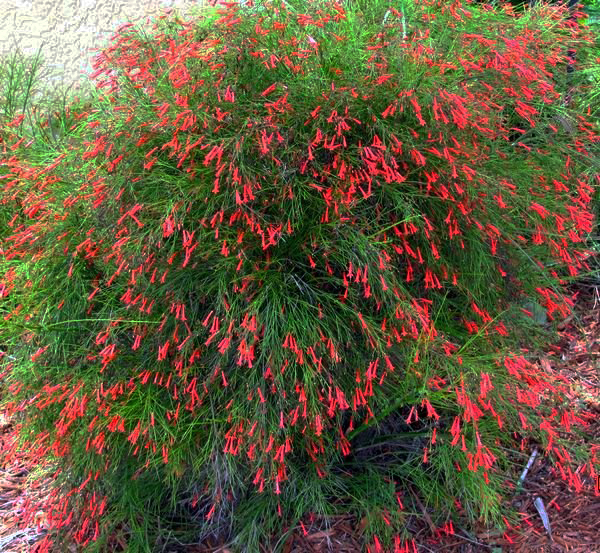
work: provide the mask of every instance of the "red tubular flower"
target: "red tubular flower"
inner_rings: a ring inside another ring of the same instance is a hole
[[[425,166],[426,164],[426,159],[418,150],[414,149],[410,151],[411,156],[416,164],[420,166]]]

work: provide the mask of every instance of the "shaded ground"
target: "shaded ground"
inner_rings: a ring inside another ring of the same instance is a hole
[[[522,514],[522,525],[508,534],[481,531],[470,534],[457,527],[453,536],[441,532],[433,533],[427,523],[427,515],[412,520],[409,525],[419,552],[470,553],[488,552],[499,553],[541,552],[546,553],[600,553],[600,493],[594,490],[593,482],[583,480],[587,487],[578,493],[565,482],[553,475],[544,459],[538,455],[527,474],[522,491],[511,502]],[[600,286],[584,286],[580,290],[577,307],[577,316],[567,319],[561,326],[560,339],[538,362],[568,378],[572,385],[573,402],[577,402],[589,412],[596,443],[600,443]],[[27,503],[49,492],[49,481],[35,480],[36,459],[34,455],[25,455],[8,464],[0,460],[0,553],[24,553],[44,535],[44,513],[39,513],[39,528],[23,528],[20,514]],[[284,544],[283,553],[355,553],[362,550],[361,522],[349,515],[322,520],[304,521],[304,531],[300,526]],[[0,452],[9,449],[15,437],[15,426],[0,415]],[[216,543],[189,547],[187,553],[231,553]],[[540,497],[549,518],[552,540],[545,529],[540,515],[534,503]]]

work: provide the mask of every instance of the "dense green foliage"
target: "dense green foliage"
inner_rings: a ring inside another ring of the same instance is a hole
[[[533,361],[536,348],[547,341],[573,304],[563,285],[590,268],[588,239],[593,227],[591,200],[598,183],[588,170],[599,135],[580,89],[566,100],[568,48],[577,47],[579,65],[594,67],[591,33],[566,25],[563,9],[541,5],[522,14],[464,3],[359,1],[340,3],[292,0],[239,7],[236,2],[192,22],[157,20],[152,33],[127,25],[96,58],[94,78],[106,92],[60,119],[70,140],[21,142],[7,131],[2,164],[0,291],[3,403],[22,423],[20,444],[57,463],[55,493],[43,507],[53,530],[37,551],[75,541],[92,551],[115,551],[117,535],[131,552],[159,551],[168,540],[190,541],[224,535],[234,550],[257,551],[309,515],[351,511],[367,521],[366,541],[399,549],[411,539],[404,529],[413,505],[424,505],[437,528],[450,532],[453,522],[503,525],[510,535],[515,520],[501,503],[514,486],[509,480],[535,443],[555,462],[556,473],[578,488],[598,471],[597,451],[578,446],[588,418],[570,404],[569,385]],[[18,116],[3,128],[14,129],[24,121]]]

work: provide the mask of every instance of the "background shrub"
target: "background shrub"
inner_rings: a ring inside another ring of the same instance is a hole
[[[588,266],[594,180],[584,173],[598,130],[581,109],[565,100],[567,48],[577,46],[579,64],[592,64],[590,32],[564,23],[564,8],[543,5],[523,15],[455,2],[312,2],[292,1],[238,7],[234,2],[193,22],[158,19],[151,34],[129,25],[95,59],[97,86],[108,89],[85,114],[76,114],[88,133],[51,160],[26,163],[22,145],[3,154],[2,326],[4,403],[21,421],[22,444],[57,462],[55,493],[44,507],[53,531],[38,550],[75,540],[89,550],[114,550],[116,535],[127,542],[127,551],[160,550],[169,536],[181,541],[224,535],[239,550],[255,551],[308,515],[351,510],[367,520],[366,541],[400,548],[409,504],[425,505],[435,526],[451,531],[453,520],[502,524],[509,533],[513,520],[502,504],[514,463],[521,464],[536,443],[555,461],[556,472],[579,488],[597,469],[597,460],[577,445],[587,417],[569,406],[568,386],[531,357],[574,303],[561,286]]]

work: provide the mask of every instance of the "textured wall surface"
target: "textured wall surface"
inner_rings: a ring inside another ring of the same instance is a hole
[[[0,0],[0,55],[3,59],[15,49],[15,44],[25,54],[35,55],[41,45],[44,60],[43,81],[47,86],[63,90],[72,84],[72,90],[78,90],[92,71],[91,61],[97,53],[89,50],[106,46],[118,27],[127,22],[137,23],[170,9],[187,19],[198,13],[205,5],[206,0]]]

